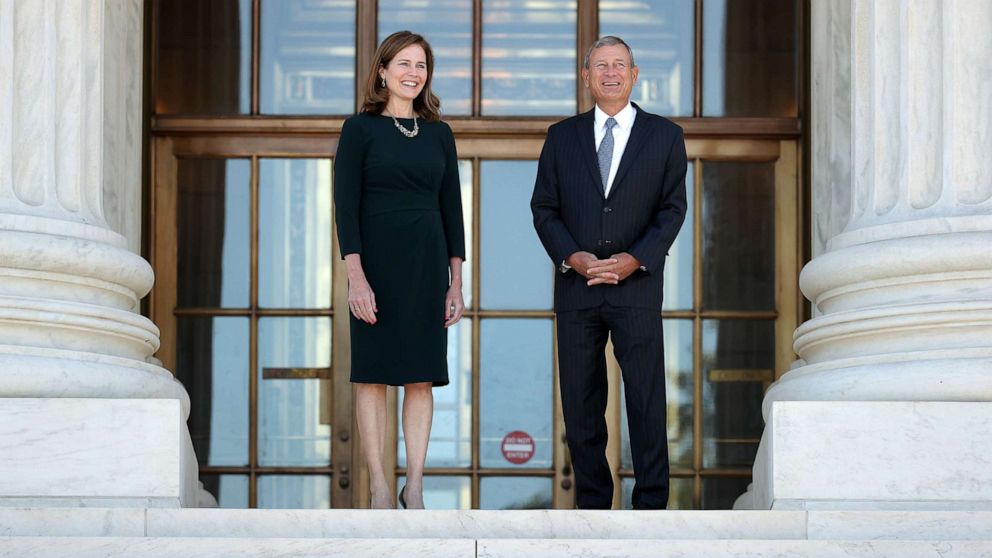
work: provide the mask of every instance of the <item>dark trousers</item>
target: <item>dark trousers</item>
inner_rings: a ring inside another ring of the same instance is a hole
[[[566,432],[576,483],[576,504],[581,509],[610,509],[613,497],[613,480],[605,453],[607,442],[607,425],[605,419],[608,395],[608,385],[605,350],[608,337],[612,336],[615,357],[620,364],[625,391],[635,482],[632,498],[634,509],[666,509],[669,495],[669,466],[667,441],[663,337],[660,312],[646,309],[613,307],[605,304],[597,308],[557,313],[557,332],[560,386]]]

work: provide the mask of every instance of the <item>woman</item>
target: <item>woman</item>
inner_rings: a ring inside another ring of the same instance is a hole
[[[461,199],[454,138],[449,126],[440,120],[440,101],[430,88],[434,62],[431,46],[420,36],[404,30],[388,36],[377,49],[367,80],[362,111],[344,122],[335,162],[335,196],[338,239],[348,272],[352,363],[351,381],[357,384],[357,417],[371,483],[372,508],[393,508],[383,465],[385,447],[386,385],[404,386],[402,421],[408,463],[406,484],[399,494],[402,507],[423,509],[423,470],[433,414],[432,387],[447,385],[446,328],[458,322],[463,313],[462,266],[465,254]]]

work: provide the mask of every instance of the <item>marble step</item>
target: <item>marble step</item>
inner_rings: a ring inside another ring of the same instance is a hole
[[[0,558],[51,558],[69,556],[76,558],[175,558],[271,557],[402,558],[418,557],[497,558],[537,557],[544,558],[599,557],[650,557],[765,558],[772,557],[825,558],[830,557],[967,558],[988,557],[992,551],[992,544],[987,541],[903,541],[745,540],[671,540],[667,541],[636,539],[622,540],[585,539],[440,539],[352,538],[340,539],[310,538],[116,537],[0,537]]]
[[[897,540],[939,541],[992,541],[992,511],[611,511],[541,510],[501,511],[475,510],[460,511],[352,510],[261,510],[126,508],[0,508],[0,537],[137,537],[155,539],[183,538],[280,539],[373,539],[478,540],[487,539],[558,540],[777,540],[874,541]]]

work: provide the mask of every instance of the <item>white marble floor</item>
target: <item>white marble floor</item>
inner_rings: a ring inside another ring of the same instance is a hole
[[[544,510],[518,511],[227,510],[215,509],[95,508],[0,508],[0,558],[69,556],[78,557],[204,557],[233,556],[270,557],[296,556],[375,557],[446,556],[471,558],[604,556],[807,557],[858,556],[929,557],[992,557],[992,511],[689,511],[637,512]]]

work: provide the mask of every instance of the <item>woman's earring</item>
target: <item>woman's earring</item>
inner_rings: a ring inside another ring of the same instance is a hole
[[[384,87],[386,86],[386,82],[384,78],[381,78],[381,86]]]

